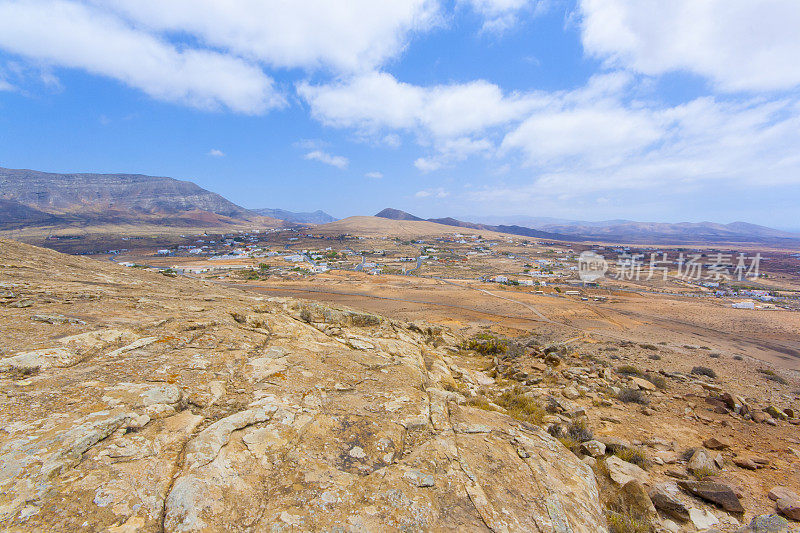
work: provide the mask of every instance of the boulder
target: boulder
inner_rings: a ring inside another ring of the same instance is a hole
[[[649,497],[656,508],[663,513],[682,522],[687,522],[690,518],[689,513],[689,509],[668,490],[663,483],[654,487],[649,493]]]
[[[769,405],[764,411],[772,417],[778,419],[784,420],[788,418],[788,415],[784,411],[777,407],[773,405]]]
[[[733,463],[737,466],[741,468],[751,470],[756,470],[761,466],[748,457],[733,457]]]
[[[642,390],[653,391],[657,390],[657,387],[651,382],[645,379],[636,377],[632,377],[630,380],[632,384]]]
[[[581,443],[580,447],[580,451],[585,454],[592,457],[600,457],[604,455],[606,451],[606,447],[603,443],[596,440],[592,440]]]
[[[768,492],[768,496],[771,500],[776,501],[785,498],[796,499],[800,499],[800,495],[799,497],[798,494],[784,486],[775,486]]]
[[[639,481],[632,479],[623,485],[618,492],[616,496],[617,503],[623,508],[628,510],[635,516],[646,518],[651,520],[657,517],[657,511],[647,491]]]
[[[674,464],[678,462],[679,456],[678,452],[667,450],[660,450],[653,453],[654,460],[660,460],[664,464]]]
[[[774,514],[770,514],[768,515],[761,515],[753,517],[749,524],[737,530],[737,533],[788,533],[789,529],[789,522],[784,518]]]
[[[776,505],[778,512],[782,515],[792,520],[800,521],[800,499],[791,497],[785,497],[777,500]]]
[[[724,439],[712,436],[707,439],[703,441],[703,445],[707,448],[711,450],[724,450],[730,447],[730,444]]]
[[[638,466],[627,462],[616,456],[610,456],[605,461],[608,468],[611,479],[619,486],[623,486],[631,480],[636,480],[644,484],[649,482],[649,474]]]
[[[751,416],[754,422],[759,423],[764,423],[768,420],[772,420],[772,417],[763,411],[756,410],[752,412]]]
[[[681,488],[694,495],[718,505],[728,512],[737,513],[743,513],[744,509],[738,497],[730,486],[720,483],[709,481],[696,481],[682,480],[677,483]]]
[[[611,436],[599,436],[595,439],[602,443],[611,451],[616,451],[628,448],[632,447],[631,446],[630,442],[622,438]]]
[[[719,519],[714,514],[707,510],[695,508],[690,508],[689,513],[690,519],[692,523],[697,530],[706,530],[714,526],[719,524]]]
[[[688,463],[687,467],[690,472],[697,473],[709,473],[717,470],[717,466],[712,455],[706,450],[702,448],[698,448],[693,453]]]

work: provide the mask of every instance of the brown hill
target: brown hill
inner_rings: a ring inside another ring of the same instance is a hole
[[[371,216],[353,216],[334,222],[314,227],[314,233],[335,234],[342,234],[411,237],[416,236],[451,235],[461,232],[465,229],[426,221],[402,220],[396,220]],[[468,234],[479,233],[485,236],[519,237],[512,235],[505,235],[489,231],[480,231],[469,229]]]

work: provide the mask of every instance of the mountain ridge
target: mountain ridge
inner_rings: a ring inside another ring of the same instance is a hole
[[[322,210],[318,210],[311,212],[294,212],[278,208],[262,208],[250,210],[262,216],[267,216],[281,220],[296,223],[323,224],[339,220]]]
[[[259,215],[189,181],[138,174],[55,173],[23,169],[0,168],[0,198],[4,203],[4,216],[0,218],[0,229],[13,229],[38,225],[101,225],[122,223],[191,226],[210,226],[257,222],[267,225],[282,225],[278,220]]]
[[[651,243],[660,242],[672,244],[678,244],[714,242],[754,242],[769,243],[773,242],[786,243],[800,242],[800,235],[767,227],[740,221],[724,224],[709,222],[692,223],[688,222],[670,223],[638,222],[620,219],[596,222],[574,221],[544,217],[532,217],[512,216],[507,219],[521,222],[525,220],[547,222],[532,227],[521,224],[487,224],[464,221],[450,217],[422,219],[404,211],[387,207],[374,216],[399,220],[422,220],[457,227],[565,241],[599,241],[641,243]],[[501,222],[504,217],[487,217]]]

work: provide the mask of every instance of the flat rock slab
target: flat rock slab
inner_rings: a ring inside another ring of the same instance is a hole
[[[696,481],[682,480],[677,482],[681,488],[694,495],[718,505],[728,512],[737,513],[743,513],[744,509],[739,499],[732,488],[726,485],[719,483],[707,481]]]

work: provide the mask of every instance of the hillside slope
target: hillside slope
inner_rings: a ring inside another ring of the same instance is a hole
[[[453,391],[458,338],[442,328],[428,331],[374,315],[290,299],[256,297],[242,291],[187,278],[174,278],[0,240],[0,335],[4,340],[0,357],[0,485],[0,524],[10,531],[400,531],[512,531],[596,533],[607,530],[592,470],[542,429],[501,414],[467,406],[462,395]]]

